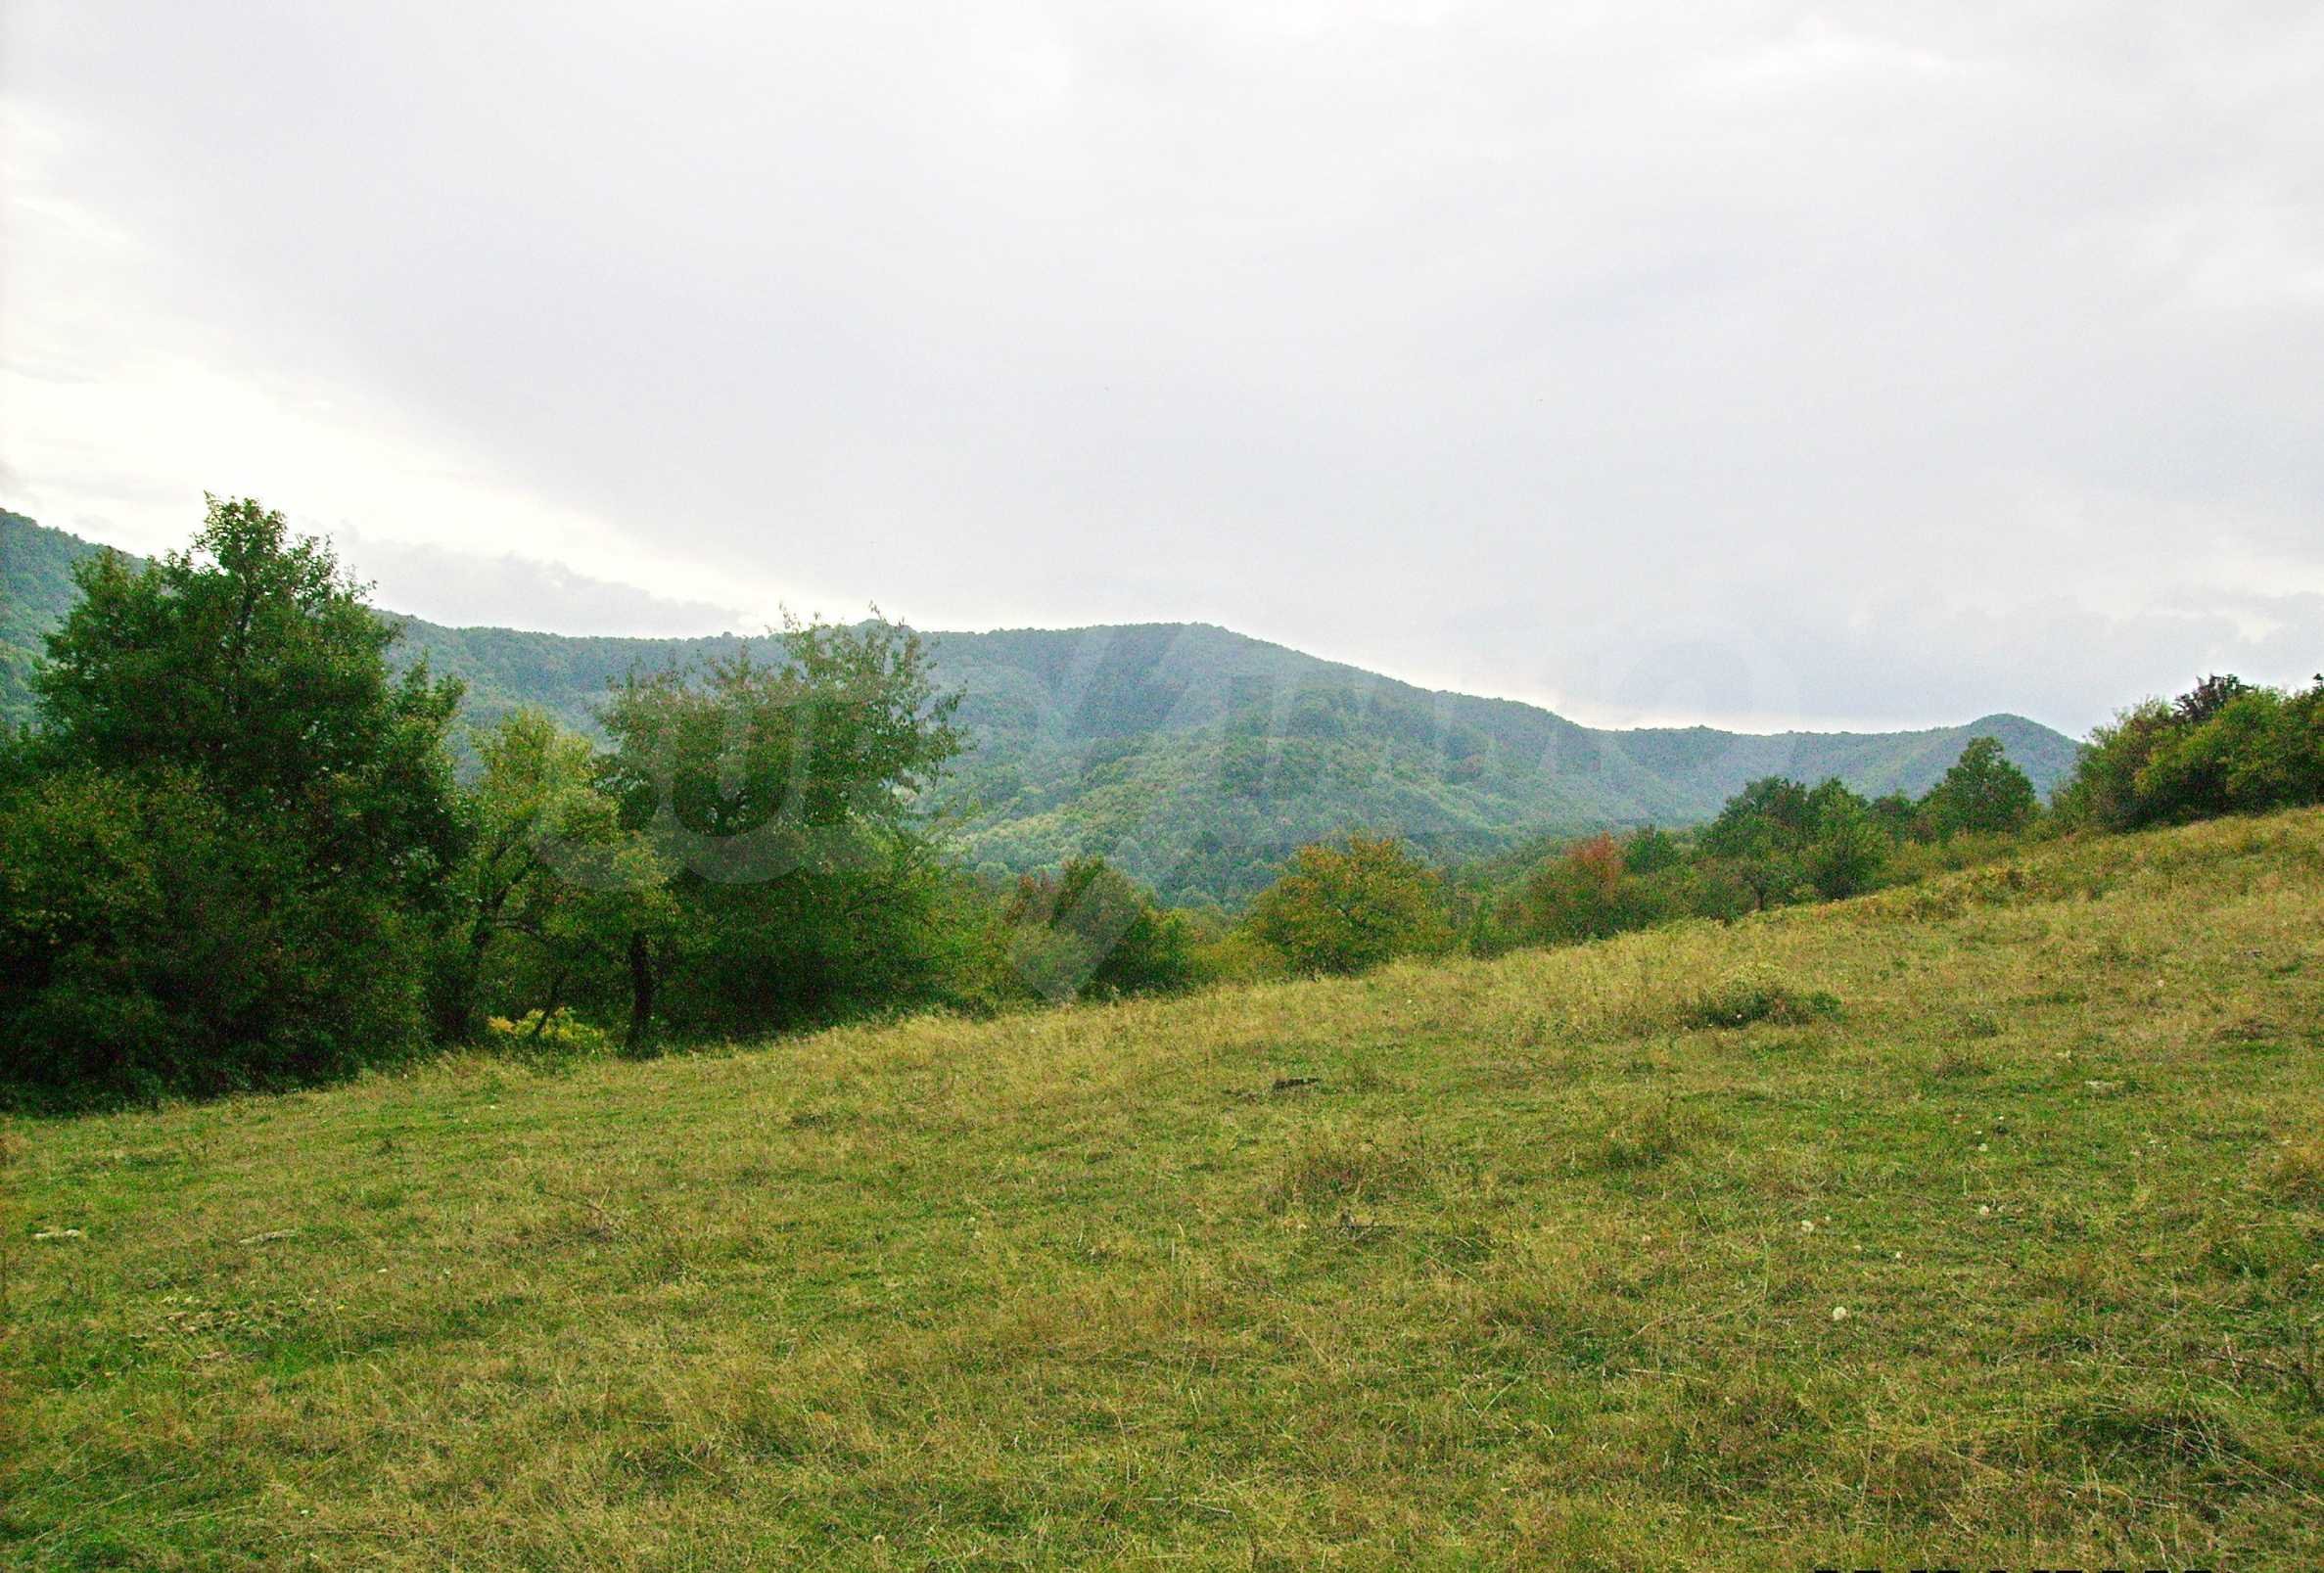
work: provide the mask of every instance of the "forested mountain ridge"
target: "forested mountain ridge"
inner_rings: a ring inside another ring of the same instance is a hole
[[[1926,792],[1975,735],[1992,734],[2045,795],[2070,769],[2076,745],[2056,731],[2016,716],[1992,715],[1960,726],[1891,733],[1734,733],[1709,728],[1590,729],[1531,705],[1423,689],[1207,625],[1158,624],[929,635],[941,684],[963,691],[959,719],[971,743],[944,793],[973,859],[1012,870],[1052,865],[1077,853],[1100,852],[1173,900],[1233,902],[1259,888],[1297,844],[1358,828],[1397,833],[1446,857],[1495,853],[1547,833],[1707,819],[1746,780],[1777,773],[1811,782],[1835,775],[1861,793]],[[597,702],[621,675],[732,652],[744,638],[640,639],[441,625],[389,613],[406,630],[398,652],[466,680],[469,717],[486,722],[522,705],[541,706],[578,730],[595,730]],[[29,716],[28,675],[43,637],[72,604],[71,564],[99,547],[17,515],[0,513],[0,721]]]
[[[99,548],[66,532],[40,526],[23,516],[0,509],[0,727],[8,727],[29,718],[32,703],[29,679],[35,664],[40,659],[46,634],[61,622],[79,594],[70,576],[75,563]]]

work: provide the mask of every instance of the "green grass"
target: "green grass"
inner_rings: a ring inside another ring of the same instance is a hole
[[[2324,1566],[2324,813],[2078,844],[1858,902],[1563,950],[973,1024],[933,1019],[654,1064],[531,1068],[470,1057],[314,1094],[10,1126],[0,1552],[27,1565],[1669,1567]]]

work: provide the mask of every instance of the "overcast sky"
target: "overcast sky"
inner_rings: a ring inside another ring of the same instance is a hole
[[[0,505],[133,549],[182,542],[208,490],[255,494],[337,540],[385,604],[445,621],[658,634],[761,626],[783,605],[853,616],[871,603],[929,628],[1205,620],[1433,685],[1531,699],[1591,721],[1921,724],[2014,709],[2073,731],[2215,667],[2283,682],[2324,668],[2324,6],[2300,5],[1283,4],[792,6],[7,0],[0,35]]]

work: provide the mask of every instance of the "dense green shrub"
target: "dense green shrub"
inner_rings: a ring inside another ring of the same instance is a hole
[[[51,771],[0,807],[0,1032],[15,1096],[70,1102],[281,1087],[329,1077],[407,1052],[421,1036],[421,931],[408,915],[353,884],[313,879],[299,847],[230,813],[196,774],[163,766],[132,774],[74,767]]]
[[[1838,900],[1864,893],[1876,885],[1894,845],[1865,801],[1836,779],[1828,780],[1808,795],[1808,824],[1798,855],[1802,871],[1818,899]]]
[[[1017,883],[1003,914],[1012,938],[1012,958],[1019,977],[1034,992],[1046,998],[1068,998],[1084,995],[1106,996],[1170,992],[1186,988],[1194,977],[1190,921],[1185,915],[1161,910],[1150,895],[1098,856],[1070,860],[1060,873],[1024,875]]]
[[[1257,899],[1250,917],[1253,933],[1283,955],[1293,971],[1352,974],[1400,955],[1440,949],[1450,939],[1437,874],[1396,839],[1353,835],[1342,845],[1316,843],[1299,849],[1284,873]]]
[[[2073,821],[2115,830],[2324,802],[2324,674],[2304,691],[2253,686],[2231,676],[2213,675],[2171,704],[2152,700],[2132,708],[2094,733],[2061,798],[2061,807]]]
[[[1740,970],[1719,981],[1690,1002],[1679,1014],[1683,1025],[1701,1028],[1736,1028],[1762,1022],[1795,1026],[1838,1015],[1840,1000],[1829,992],[1804,988],[1772,968],[1762,966]]]

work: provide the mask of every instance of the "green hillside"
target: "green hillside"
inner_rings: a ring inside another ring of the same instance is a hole
[[[1484,962],[1402,963],[1371,976],[965,1022],[932,1018],[647,1064],[456,1058],[329,1090],[48,1123],[2,1121],[0,1557],[27,1566],[1403,1568],[2312,1567],[2324,1564],[2324,811],[2058,843],[2016,861],[1857,901]]]
[[[77,537],[40,526],[23,516],[0,509],[0,726],[14,725],[29,717],[32,698],[28,681],[46,635],[78,596],[70,576],[74,564],[96,549]]]
[[[1447,857],[1498,853],[1548,833],[1707,819],[1747,779],[1775,773],[1811,781],[1836,775],[1860,792],[1927,791],[1975,734],[1994,733],[2044,794],[2070,768],[2075,746],[2061,734],[2016,716],[1990,716],[1958,727],[1892,733],[1737,734],[1708,728],[1594,730],[1526,704],[1429,691],[1209,625],[1141,625],[933,635],[940,679],[966,692],[961,717],[972,743],[948,790],[973,859],[1016,869],[1052,865],[1075,854],[1098,851],[1176,900],[1234,902],[1263,886],[1280,858],[1299,843],[1358,828],[1396,832]],[[659,667],[733,649],[733,637],[684,640],[580,637],[495,628],[452,628],[406,618],[404,649],[468,681],[471,717],[486,721],[519,705],[539,705],[585,730],[608,684],[636,666]],[[0,524],[0,569],[8,600],[0,630],[0,717],[25,715],[23,674],[39,636],[70,604],[70,563],[96,547],[9,514]]]

